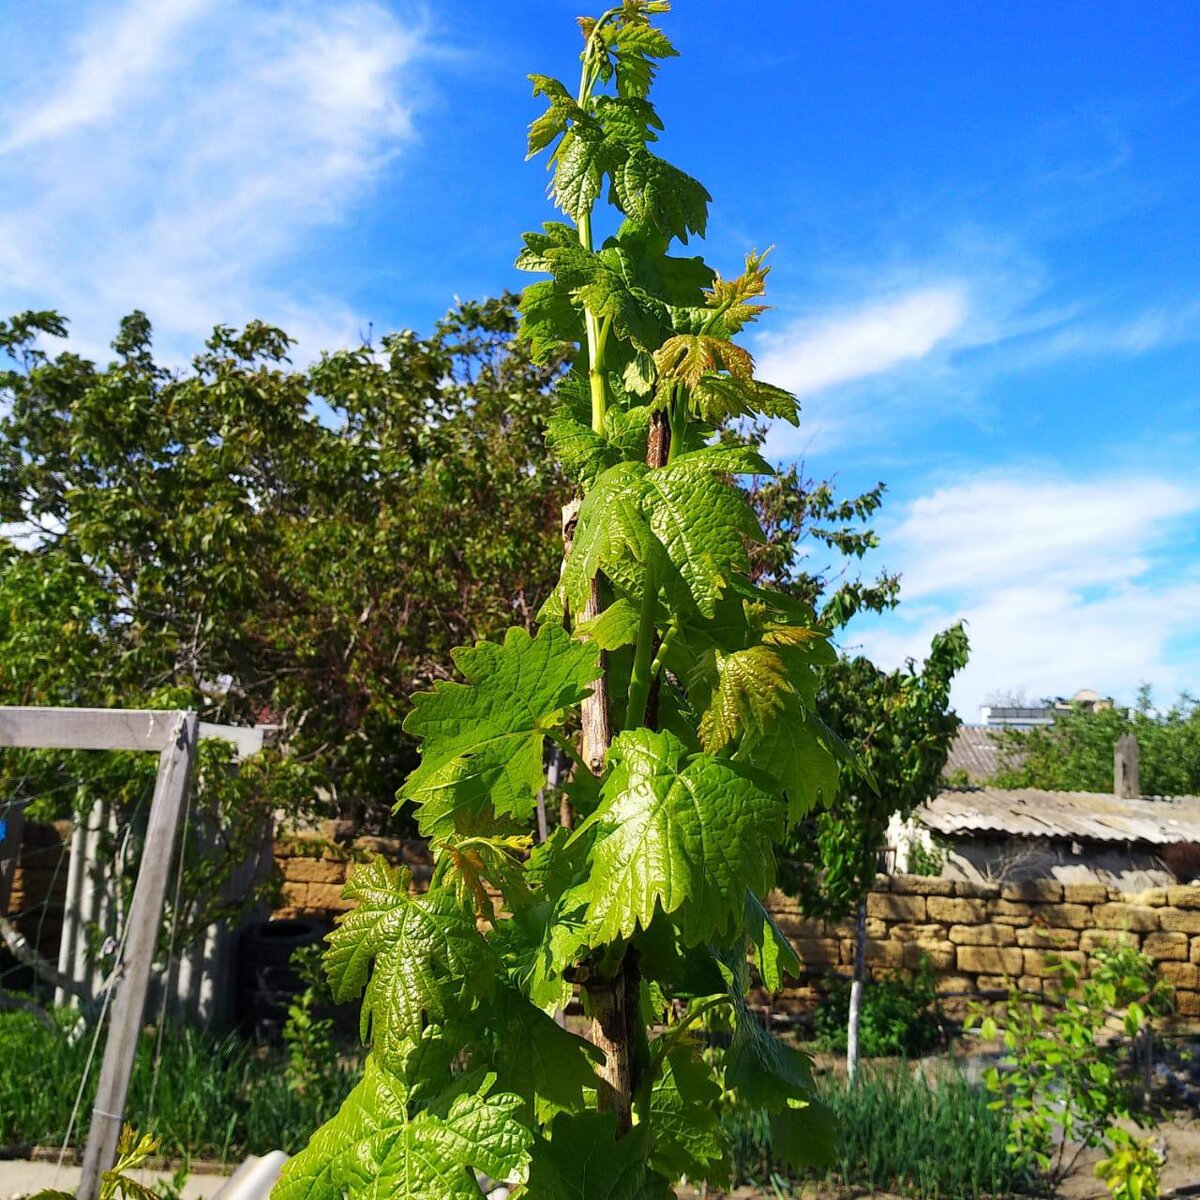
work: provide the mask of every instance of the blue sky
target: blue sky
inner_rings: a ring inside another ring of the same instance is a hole
[[[955,697],[967,719],[993,693],[1068,694],[1085,685],[1127,699],[1146,681],[1164,698],[1200,684],[1200,27],[1194,3],[933,0],[919,4],[682,1],[666,22],[683,55],[666,66],[656,98],[667,125],[663,152],[704,181],[714,196],[707,257],[733,269],[747,249],[774,244],[773,310],[754,346],[762,375],[802,396],[803,426],[775,434],[771,449],[849,490],[887,481],[878,565],[904,572],[906,598],[897,615],[853,627],[850,639],[886,666],[923,652],[933,631],[964,615],[976,649]],[[522,282],[510,266],[522,231],[549,217],[542,165],[523,163],[523,128],[536,111],[525,73],[576,74],[576,6],[556,0],[274,4],[258,0],[47,0],[35,6],[2,0],[9,51],[0,65],[0,310],[53,306],[72,318],[76,348],[102,357],[119,315],[136,306],[150,312],[164,356],[185,360],[212,324],[264,317],[294,332],[307,354],[400,326],[426,328],[457,296],[478,297]]]

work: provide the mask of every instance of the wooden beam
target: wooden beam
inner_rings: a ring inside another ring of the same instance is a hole
[[[199,726],[199,739],[204,740],[223,740],[233,743],[236,748],[236,758],[240,760],[250,757],[263,749],[264,735],[273,732],[276,727],[268,726],[259,726],[251,727],[224,725],[200,721]]]
[[[161,752],[168,745],[179,714],[173,710],[128,710],[71,708],[0,707],[0,747],[17,747],[33,749],[102,750],[135,750]]]
[[[178,713],[174,710],[137,710],[78,708],[0,707],[0,747],[16,747],[32,749],[97,750],[139,750],[160,753],[168,744]],[[247,727],[200,722],[198,736],[202,739],[220,739],[234,743],[239,759],[251,756],[263,748],[264,734],[274,731],[270,726]]]
[[[198,737],[198,722],[195,713],[178,713],[169,732],[169,740],[162,752],[136,884],[127,919],[127,940],[119,965],[121,974],[116,990],[84,1158],[78,1200],[97,1200],[102,1173],[113,1167],[141,1025],[178,827],[194,761]]]

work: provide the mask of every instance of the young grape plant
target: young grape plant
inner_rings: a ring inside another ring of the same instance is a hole
[[[772,990],[799,962],[762,902],[774,879],[774,845],[813,804],[833,795],[842,746],[813,711],[820,669],[834,654],[807,606],[747,581],[748,546],[763,533],[735,478],[771,470],[755,451],[720,438],[721,427],[738,418],[797,420],[794,398],[755,377],[751,354],[734,339],[764,310],[765,256],[753,252],[735,279],[670,249],[705,231],[709,193],[653,150],[662,125],[648,97],[659,63],[676,52],[654,19],[669,7],[659,0],[632,0],[585,20],[578,89],[544,75],[532,80],[547,109],[529,128],[530,156],[550,150],[552,200],[565,217],[525,236],[519,267],[548,276],[523,293],[523,334],[539,358],[574,349],[576,367],[560,380],[548,441],[579,490],[564,510],[564,559],[559,584],[539,614],[540,626],[454,652],[462,682],[442,682],[417,698],[405,728],[421,740],[422,760],[400,792],[436,853],[429,890],[417,894],[408,873],[377,861],[356,874],[346,893],[358,903],[331,936],[325,965],[339,1002],[362,996],[362,1033],[371,1050],[364,1078],[338,1113],[285,1168],[275,1199],[478,1197],[486,1176],[533,1200],[667,1198],[679,1177],[721,1184],[731,1168],[717,1109],[730,1100],[769,1112],[776,1157],[801,1166],[831,1152],[830,1119],[816,1101],[808,1058],[766,1031],[746,1000],[752,971]],[[537,845],[529,833],[553,747],[572,761],[566,821]],[[724,1013],[727,1044],[705,1049],[698,1031],[713,1009]],[[555,1019],[577,999],[590,1026],[584,1039]]]

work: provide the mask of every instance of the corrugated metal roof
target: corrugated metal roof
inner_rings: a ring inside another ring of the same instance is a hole
[[[961,726],[957,732],[951,746],[943,773],[947,777],[962,770],[972,785],[985,785],[995,774],[999,767],[999,747],[993,735],[998,731],[979,726]]]
[[[987,832],[1036,837],[1103,842],[1138,842],[1160,845],[1200,841],[1200,796],[1121,799],[1111,794],[983,787],[945,790],[918,811],[918,819],[931,830],[948,835]]]

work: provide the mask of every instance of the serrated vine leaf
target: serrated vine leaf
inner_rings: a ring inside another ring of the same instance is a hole
[[[479,1200],[481,1194],[472,1169],[500,1179],[522,1175],[527,1167],[532,1135],[515,1117],[521,1102],[519,1096],[503,1093],[489,1094],[494,1079],[486,1076],[475,1091],[458,1094],[452,1085],[444,1100],[411,1113],[408,1090],[403,1080],[369,1057],[363,1076],[335,1117],[315,1134],[307,1147],[285,1165],[272,1194],[273,1200],[427,1200]]]
[[[678,334],[670,338],[655,352],[654,359],[660,376],[676,379],[694,388],[706,374],[724,369],[734,378],[744,383],[753,381],[753,359],[747,351],[731,342],[710,335],[698,333],[694,334]]]
[[[414,709],[403,725],[406,731],[422,739],[422,762],[400,791],[401,798],[419,802],[418,820],[426,836],[444,836],[457,832],[474,832],[473,823],[489,805],[497,813],[526,818],[532,813],[534,795],[544,785],[543,754],[545,732],[560,724],[565,710],[586,696],[599,669],[597,648],[574,640],[561,628],[550,624],[532,638],[523,628],[510,629],[502,645],[484,642],[456,651],[453,659],[468,683],[444,682],[414,697]]]
[[[489,1006],[488,1019],[490,1026],[498,1031],[498,1047],[495,1064],[504,1085],[523,1095],[535,1095],[563,1108],[582,1107],[584,1089],[596,1087],[594,1064],[603,1057],[590,1042],[571,1033],[514,989],[505,986]]]
[[[760,645],[716,656],[718,684],[701,719],[699,730],[702,744],[710,753],[720,750],[746,731],[765,731],[782,710],[793,691],[786,665],[770,647]]]
[[[557,1115],[550,1126],[548,1139],[539,1137],[533,1147],[527,1200],[672,1200],[673,1193],[668,1180],[648,1169],[646,1162],[650,1130],[645,1124],[636,1128],[617,1141],[615,1116],[611,1113],[589,1112]]]
[[[647,474],[649,525],[683,578],[702,613],[711,616],[730,577],[748,566],[746,539],[761,539],[762,533],[756,517],[741,493],[717,474],[693,472],[689,464],[674,464]]]
[[[602,650],[611,650],[633,643],[636,639],[640,622],[640,610],[627,599],[619,599],[594,618],[576,625],[576,635],[594,642]]]
[[[651,1166],[670,1178],[686,1177],[715,1184],[727,1184],[730,1172],[728,1141],[721,1126],[718,1107],[722,1094],[720,1085],[712,1076],[709,1068],[691,1044],[682,1044],[673,1048],[664,1059],[659,1077],[653,1086],[650,1104],[650,1125],[654,1135]]]
[[[750,1106],[780,1112],[790,1104],[811,1102],[815,1093],[811,1059],[806,1054],[770,1035],[739,994],[735,1001],[733,1034],[723,1060],[726,1087],[737,1091],[740,1100]]]
[[[363,994],[361,1022],[363,1040],[373,1045],[380,1061],[394,1066],[402,1060],[411,1041],[419,1035],[427,1019],[438,1020],[488,997],[497,969],[493,952],[477,929],[474,912],[449,891],[433,890],[417,897],[410,892],[411,877],[405,868],[391,868],[381,858],[358,870],[342,894],[358,906],[340,918],[325,955],[326,970],[336,1003],[343,1003]]]
[[[803,965],[796,951],[761,900],[751,890],[746,891],[745,928],[757,962],[760,978],[767,989],[777,992],[783,985],[785,977],[800,978],[803,972]]]
[[[637,928],[648,928],[658,907],[666,914],[677,913],[686,942],[695,944],[727,930],[742,920],[746,887],[765,892],[773,877],[772,843],[783,829],[783,800],[764,791],[756,780],[733,762],[701,754],[689,756],[683,743],[671,733],[636,728],[615,738],[608,758],[613,767],[603,789],[601,806],[589,821],[599,827],[593,847],[587,916],[599,942],[631,936]]]
[[[642,463],[621,463],[603,473],[584,498],[580,508],[572,549],[564,565],[561,587],[572,612],[581,612],[590,593],[591,582],[598,572],[606,571],[618,576],[618,580],[640,592],[641,580],[656,550],[655,540],[642,509],[645,469]]]
[[[710,372],[702,375],[693,388],[690,397],[693,410],[705,421],[716,424],[725,420],[748,416],[763,416],[784,420],[796,427],[799,423],[798,402],[792,394],[781,388],[753,379],[748,380]]]
[[[778,714],[760,731],[752,732],[742,743],[734,758],[750,763],[775,778],[787,796],[789,820],[796,821],[818,803],[831,804],[836,796],[839,783],[838,762],[813,728],[810,715],[794,695],[786,697]]]
[[[656,69],[656,61],[677,55],[677,51],[663,32],[643,18],[624,21],[611,27],[611,31],[605,31],[605,40],[612,52],[617,78],[618,90],[622,95],[645,96],[651,87]]]
[[[698,181],[646,149],[638,148],[630,151],[612,172],[613,190],[622,210],[631,217],[685,243],[692,234],[703,236],[707,226],[707,207],[712,195]]]

